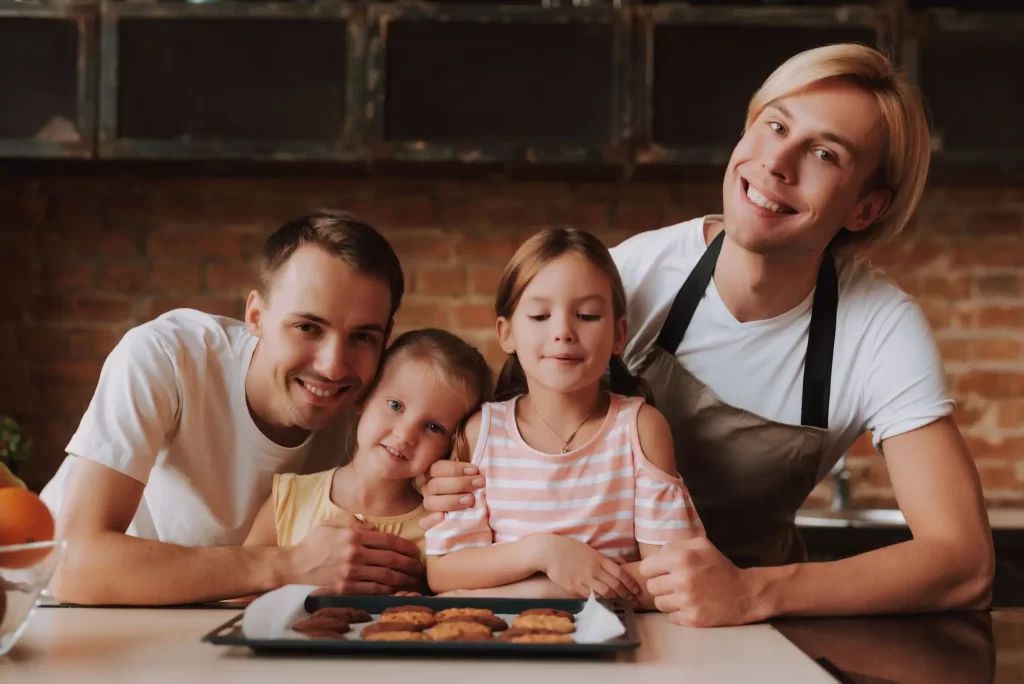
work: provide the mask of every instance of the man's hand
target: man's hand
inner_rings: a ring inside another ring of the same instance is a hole
[[[537,551],[545,573],[556,585],[581,597],[588,597],[592,591],[601,598],[610,599],[618,598],[633,600],[642,590],[622,566],[587,544],[571,538],[554,535],[537,536]]]
[[[484,487],[484,479],[476,466],[449,460],[440,460],[431,465],[428,481],[421,491],[424,497],[424,507],[433,513],[420,521],[421,529],[428,530],[443,520],[443,513],[467,509],[474,504],[473,492]]]
[[[419,551],[415,544],[394,535],[377,531],[358,520],[340,517],[323,522],[315,528],[297,545],[289,549],[289,576],[286,583],[317,585],[337,594],[391,594],[397,591],[414,589],[425,571],[419,560]]]
[[[647,589],[655,598],[655,606],[661,611],[670,614],[670,620],[678,625],[707,627],[744,624],[764,619],[757,607],[757,592],[753,585],[751,571],[738,568],[730,561],[705,537],[686,540],[678,539],[666,544],[660,552],[643,560],[639,567],[640,574],[648,578]]]

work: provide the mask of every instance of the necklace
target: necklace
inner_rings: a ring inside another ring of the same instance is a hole
[[[568,438],[564,440],[561,449],[561,454],[566,454],[569,450],[568,445],[576,435],[578,431],[594,412],[601,401],[598,401],[591,409],[571,433]],[[526,395],[532,410],[557,439],[561,440],[560,436],[554,429],[539,413],[536,409],[529,395]]]

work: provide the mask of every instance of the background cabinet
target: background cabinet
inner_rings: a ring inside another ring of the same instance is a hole
[[[877,45],[908,71],[924,93],[932,123],[936,165],[1018,171],[1024,167],[1024,39],[1024,4],[999,0],[867,0],[855,5],[836,0],[756,0],[669,2],[654,0],[593,0],[585,6],[556,0],[303,2],[218,1],[204,4],[102,0],[0,2],[0,157],[51,157],[343,162],[370,166],[375,162],[588,166],[628,174],[634,166],[723,165],[740,135],[749,98],[775,67],[801,50],[841,40]]]
[[[73,1],[56,4],[32,4],[0,0],[0,152],[0,157],[91,158],[94,151],[96,103],[96,24],[97,8],[94,3]]]
[[[628,129],[629,14],[607,7],[553,9],[515,5],[399,5],[375,4],[370,10],[370,47],[367,74],[367,105],[373,157],[387,159],[482,162],[491,161],[560,162],[623,162],[627,159],[626,137]]]
[[[101,121],[98,152],[104,157],[152,157],[346,160],[357,157],[358,89],[361,82],[363,33],[353,5],[333,2],[283,4],[232,2],[202,4],[104,2],[101,71]]]

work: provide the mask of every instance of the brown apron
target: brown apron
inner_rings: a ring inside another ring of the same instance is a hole
[[[712,279],[724,237],[724,230],[714,239],[677,294],[655,346],[641,364],[640,373],[652,387],[657,407],[672,425],[678,469],[690,493],[711,542],[738,566],[779,565],[806,560],[806,550],[794,523],[795,513],[818,482],[826,449],[827,426],[838,289],[834,260],[827,252],[819,270],[813,304],[803,382],[802,425],[796,426],[775,422],[726,404],[682,365],[675,355],[694,313]]]

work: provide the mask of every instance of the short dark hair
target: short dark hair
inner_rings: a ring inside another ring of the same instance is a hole
[[[404,291],[404,276],[398,257],[383,235],[367,223],[347,212],[332,210],[321,210],[286,222],[270,235],[264,246],[259,277],[259,288],[262,295],[268,296],[273,275],[282,267],[296,250],[304,244],[314,244],[340,259],[360,273],[381,279],[389,286],[391,294],[391,306],[390,317],[394,316],[400,306]]]

